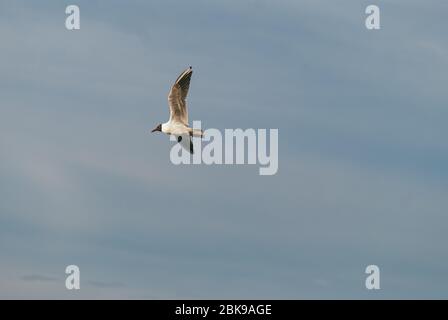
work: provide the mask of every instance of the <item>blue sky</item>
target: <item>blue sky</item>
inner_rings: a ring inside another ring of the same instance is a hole
[[[117,1],[1,1],[0,6],[0,153],[0,298],[446,298],[448,290],[447,214],[448,184],[447,111],[448,50],[446,18],[448,3],[437,1],[215,1]],[[194,70],[189,96],[190,120],[201,120],[204,128],[279,128],[279,170],[276,176],[258,176],[258,166],[173,166],[169,160],[170,142],[162,135],[149,134],[149,130],[168,117],[166,94],[178,74],[190,64]],[[65,29],[65,6],[78,3],[81,10],[81,30],[70,32]],[[380,5],[382,30],[366,31],[364,10],[368,4]],[[381,270],[381,291],[367,291],[364,286],[366,265],[377,264]],[[81,270],[81,290],[75,292],[64,289],[66,265],[77,264]]]

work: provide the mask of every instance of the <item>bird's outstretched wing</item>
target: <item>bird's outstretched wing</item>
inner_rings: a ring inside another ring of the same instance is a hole
[[[191,76],[193,72],[191,65],[190,67],[180,74],[180,75],[172,86],[168,96],[168,100],[170,111],[170,121],[176,121],[188,125],[188,114],[186,100],[190,84]]]

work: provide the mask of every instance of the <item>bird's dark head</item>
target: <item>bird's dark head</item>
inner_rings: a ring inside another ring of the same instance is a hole
[[[161,133],[162,129],[162,124],[158,124],[160,125],[156,125],[158,126],[151,131],[151,132],[155,132],[160,131]]]

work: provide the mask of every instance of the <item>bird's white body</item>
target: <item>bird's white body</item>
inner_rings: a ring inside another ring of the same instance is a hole
[[[169,121],[167,122],[162,124],[162,132],[170,135],[174,135],[178,136],[180,135],[189,134],[188,126],[185,125],[181,123],[173,121]]]

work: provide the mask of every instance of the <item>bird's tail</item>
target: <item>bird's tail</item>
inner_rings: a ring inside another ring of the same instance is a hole
[[[201,139],[204,135],[204,134],[203,130],[197,129],[191,129],[191,135],[194,137],[201,137]]]

